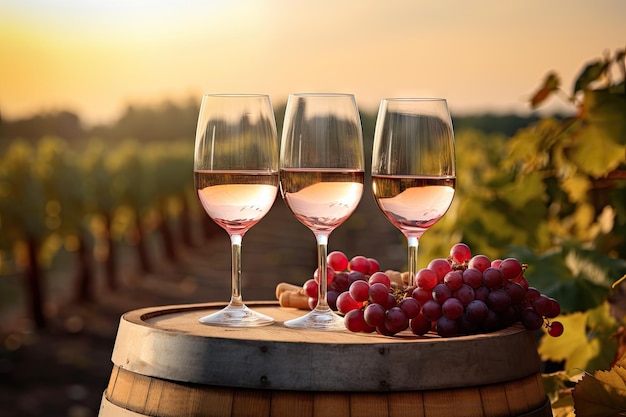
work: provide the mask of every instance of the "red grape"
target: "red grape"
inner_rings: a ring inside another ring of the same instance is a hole
[[[483,285],[482,285],[477,288],[474,289],[475,299],[482,300],[480,301],[486,302],[490,291],[488,288]]]
[[[522,309],[520,313],[520,318],[521,322],[526,329],[531,330],[537,330],[543,326],[544,320],[532,307],[527,307]]]
[[[381,283],[375,283],[370,286],[369,291],[369,300],[373,303],[377,303],[382,305],[386,304],[389,293],[389,288]]]
[[[315,279],[309,279],[303,284],[303,288],[306,295],[310,297],[318,297],[318,289],[319,285]]]
[[[552,321],[548,327],[548,334],[553,337],[557,337],[561,336],[564,330],[563,324],[561,322],[557,321]]]
[[[433,289],[432,294],[432,298],[437,302],[441,305],[444,301],[452,296],[452,291],[444,284],[437,284]]]
[[[327,302],[329,306],[332,310],[337,310],[337,308],[336,301],[340,293],[334,290],[328,290],[327,293]]]
[[[369,266],[369,273],[370,275],[376,272],[379,272],[380,270],[380,265],[378,261],[376,259],[372,258],[367,258]]]
[[[349,269],[352,271],[358,271],[366,275],[369,275],[369,262],[365,256],[362,256],[358,255],[354,257],[349,261]]]
[[[428,300],[432,299],[432,291],[419,287],[418,287],[414,289],[412,293],[412,297],[414,298],[422,305]]]
[[[538,298],[541,294],[536,288],[532,287],[527,287],[526,292],[525,298],[528,303],[532,304],[536,298]]]
[[[361,302],[367,301],[369,297],[369,292],[370,286],[367,282],[358,280],[352,283],[349,288],[349,293],[354,300]]]
[[[499,269],[491,267],[487,267],[483,272],[483,284],[487,287],[491,289],[495,289],[501,287],[503,283],[503,274]]]
[[[441,307],[442,312],[443,316],[447,317],[449,319],[454,320],[458,319],[462,316],[464,311],[464,307],[460,300],[456,298],[449,298],[444,301]]]
[[[397,306],[397,302],[395,297],[392,293],[388,293],[386,302],[385,302],[382,304],[385,309],[388,310],[392,308],[393,307]]]
[[[353,299],[349,292],[344,292],[339,294],[336,301],[337,308],[340,312],[345,314],[352,310],[360,309],[363,303],[357,301]]]
[[[344,318],[344,323],[347,329],[353,332],[363,332],[367,329],[371,327],[364,319],[364,314],[362,310],[356,309],[357,310],[352,310],[347,313]]]
[[[341,292],[348,290],[350,284],[347,272],[344,271],[340,272],[336,272],[334,278],[333,282],[331,283],[329,288]]]
[[[487,316],[488,312],[488,307],[483,301],[479,300],[472,300],[466,307],[465,313],[469,320],[475,323],[479,323],[485,320]]]
[[[423,288],[427,290],[432,290],[438,282],[437,274],[432,269],[424,268],[419,270],[416,274],[415,280],[415,284],[419,287]]]
[[[459,289],[463,284],[463,273],[460,271],[449,271],[444,277],[444,283],[449,289],[453,291]]]
[[[489,267],[491,267],[491,261],[487,256],[483,255],[476,255],[469,260],[468,267],[470,268],[474,268],[479,270],[482,272]]]
[[[511,301],[510,297],[507,292],[501,289],[497,289],[490,292],[487,298],[487,304],[489,308],[497,313],[501,313],[505,311],[511,305]]]
[[[421,310],[421,306],[419,302],[414,298],[410,297],[405,297],[398,305],[405,313],[408,318],[411,319],[415,317],[419,314]]]
[[[503,325],[501,320],[497,313],[490,309],[489,308],[486,318],[482,321],[480,325],[484,332],[490,332],[495,331],[501,329]]]
[[[550,302],[550,309],[548,313],[547,312],[546,317],[550,318],[554,318],[558,316],[560,313],[561,309],[560,305],[557,300],[553,298],[549,298]]]
[[[463,282],[473,288],[477,288],[482,285],[483,281],[483,276],[481,271],[477,269],[473,268],[469,268],[463,271]]]
[[[327,257],[327,263],[334,271],[338,272],[345,271],[348,267],[349,261],[347,257],[343,252],[339,251],[334,251],[329,253]]]
[[[376,272],[370,276],[369,280],[368,280],[370,285],[376,283],[380,283],[384,284],[389,289],[391,285],[391,281],[388,275],[383,272]]]
[[[360,280],[367,281],[367,276],[361,272],[357,271],[350,271],[348,274],[348,280],[350,286],[354,281]]]
[[[440,304],[433,300],[427,300],[422,306],[422,314],[427,320],[431,321],[435,321],[442,316],[442,312]]]
[[[462,243],[454,244],[450,250],[450,256],[455,263],[460,264],[471,259],[471,251],[468,245]]]
[[[504,289],[509,295],[511,299],[511,303],[517,306],[521,305],[524,301],[526,292],[523,287],[519,284],[515,282],[510,281],[505,284]]]
[[[436,328],[438,334],[443,337],[452,337],[458,335],[459,330],[457,320],[452,320],[442,315],[437,321]]]
[[[364,312],[364,318],[367,323],[371,326],[376,327],[384,323],[386,310],[382,305],[375,303],[370,303],[365,307]]]
[[[409,323],[409,319],[401,308],[397,307],[393,307],[386,312],[386,317],[384,325],[388,330],[394,333],[397,333],[404,330],[408,327]]]
[[[551,303],[550,298],[542,294],[533,301],[533,307],[538,314],[542,316],[547,316],[552,311],[552,307]]]
[[[334,279],[335,272],[334,271],[330,266],[327,266],[327,285],[331,285]],[[319,268],[317,268],[314,272],[314,278],[319,284]]]
[[[503,260],[499,266],[499,270],[501,271],[505,280],[514,280],[521,276],[523,272],[522,266],[518,260],[514,258],[508,258]]]
[[[447,259],[443,258],[438,258],[433,260],[428,264],[428,268],[434,271],[439,281],[442,281],[444,276],[451,271],[451,264]]]
[[[460,288],[454,291],[453,292],[452,296],[456,298],[465,306],[475,299],[475,291],[469,285],[463,284]]]
[[[411,329],[414,334],[419,335],[424,335],[432,329],[432,322],[428,320],[421,314],[416,317],[410,320],[410,325]]]
[[[519,284],[526,290],[528,289],[529,285],[527,279],[522,275],[521,277],[513,281]]]

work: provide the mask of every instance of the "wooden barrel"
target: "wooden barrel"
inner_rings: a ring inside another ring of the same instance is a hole
[[[303,310],[284,308],[268,301],[247,304],[277,320],[272,326],[245,329],[209,326],[198,323],[198,319],[224,305],[210,304],[157,307],[132,311],[122,316],[112,356],[113,370],[102,400],[100,417],[133,416],[183,417],[188,416],[302,417],[313,416],[377,417],[424,416],[552,416],[539,371],[540,363],[532,333],[517,325],[495,333],[443,339],[435,335],[419,337],[407,332],[391,337],[369,334],[309,331],[286,328],[282,322],[303,315]]]

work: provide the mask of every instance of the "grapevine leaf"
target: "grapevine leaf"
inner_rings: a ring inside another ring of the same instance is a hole
[[[576,80],[574,85],[573,94],[574,95],[579,91],[586,89],[590,84],[598,79],[607,69],[611,61],[597,60],[591,62],[585,66]]]
[[[597,178],[605,175],[615,169],[621,163],[626,162],[626,110],[626,95],[613,93],[605,89],[586,91],[584,98],[584,105],[585,111],[582,117],[583,124],[576,134],[574,143],[568,151],[568,155],[577,166],[584,172]]]
[[[625,145],[626,143],[626,137],[624,137],[626,126],[624,115],[626,111],[626,97],[623,93],[624,89],[624,83],[621,83],[621,90],[618,92],[614,92],[609,89],[601,89],[589,91],[585,94],[584,103],[585,110],[582,120],[590,124],[601,125],[606,133],[615,143]]]
[[[527,204],[525,203],[532,201],[534,204],[537,200],[542,201],[546,200],[545,187],[541,174],[537,172],[533,172],[523,177],[519,177],[514,181],[502,186],[500,192],[500,197],[512,207],[516,209],[522,208]]]
[[[577,136],[577,141],[574,147],[569,150],[568,155],[572,161],[578,166],[581,171],[586,173],[595,178],[599,178],[604,176],[618,167],[625,159],[626,151],[626,147],[615,142],[608,133],[606,127],[595,124],[589,124],[582,129]]]
[[[535,93],[531,98],[530,102],[531,108],[535,109],[543,102],[548,98],[551,93],[559,88],[560,84],[560,80],[557,74],[550,72],[545,78],[543,84]]]
[[[588,191],[591,187],[591,183],[587,176],[578,174],[573,175],[563,179],[561,185],[564,191],[566,191],[573,203],[574,202],[583,202],[586,200]]]
[[[626,369],[620,365],[616,365],[608,371],[596,371],[593,375],[589,374],[584,375],[581,381],[577,383],[572,393],[574,400],[576,415],[580,417],[599,416],[623,416],[626,412]]]
[[[560,250],[551,251],[539,255],[535,254],[529,249],[522,249],[518,247],[509,248],[509,254],[529,265],[526,276],[530,284],[546,294],[559,300],[563,313],[588,310],[601,304],[608,294],[610,287],[616,276],[622,276],[626,271],[626,261],[609,257],[609,256],[587,249],[583,249],[565,242]]]

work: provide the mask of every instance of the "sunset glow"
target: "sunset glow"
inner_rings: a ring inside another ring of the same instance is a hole
[[[41,111],[72,110],[88,122],[109,122],[131,103],[156,103],[165,98],[174,100],[199,97],[204,93],[244,92],[269,94],[275,103],[284,101],[290,92],[354,92],[361,108],[375,110],[381,98],[395,96],[437,96],[447,98],[453,112],[506,111],[526,112],[526,100],[550,69],[559,73],[567,90],[585,62],[624,47],[626,40],[623,18],[626,14],[626,1],[605,0],[591,4],[583,0],[543,2],[538,0],[506,2],[492,0],[469,3],[459,0],[382,2],[371,0],[292,2],[277,0],[208,1],[120,0],[101,2],[77,0],[5,0],[0,6],[0,110],[6,118],[25,117]]]

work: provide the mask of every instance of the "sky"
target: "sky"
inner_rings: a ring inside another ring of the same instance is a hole
[[[87,124],[114,122],[129,105],[157,105],[164,100],[200,100],[203,93],[260,93],[269,94],[275,106],[284,102],[290,92],[332,92],[355,93],[360,109],[375,112],[381,99],[388,97],[446,97],[452,113],[529,113],[528,100],[550,70],[561,76],[564,90],[569,93],[576,77],[586,63],[626,46],[626,0],[388,0],[183,0],[0,0],[0,114],[7,119],[25,118],[40,112],[73,111]],[[566,100],[553,97],[545,107],[545,111],[573,110]]]

